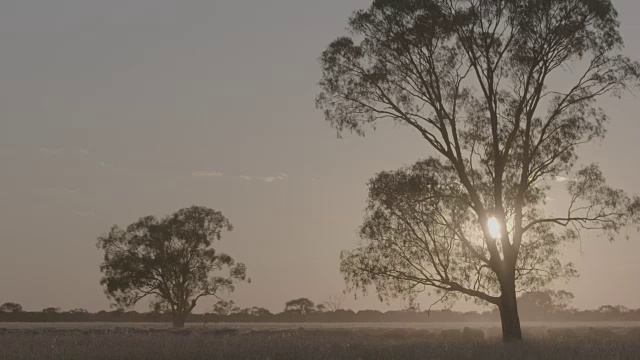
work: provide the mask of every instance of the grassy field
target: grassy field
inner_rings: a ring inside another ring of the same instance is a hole
[[[251,329],[244,327],[233,329],[218,326],[213,328],[190,328],[178,331],[137,327],[66,327],[46,328],[8,327],[0,323],[0,360],[25,359],[88,360],[127,359],[170,360],[264,359],[473,359],[640,359],[640,328],[616,327],[545,328],[540,326],[526,328],[527,340],[521,345],[503,345],[492,329],[462,331],[449,329],[436,330],[404,328],[330,328],[312,327],[287,329],[280,325],[271,328]]]

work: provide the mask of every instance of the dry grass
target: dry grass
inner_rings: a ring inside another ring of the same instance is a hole
[[[232,331],[208,330],[187,330],[176,332],[165,330],[124,329],[111,330],[8,330],[0,331],[0,358],[4,360],[50,359],[61,360],[117,360],[122,359],[159,360],[276,359],[280,360],[295,359],[474,359],[577,359],[581,360],[600,359],[640,359],[640,337],[637,330],[568,330],[549,333],[541,332],[541,336],[532,337],[522,344],[506,346],[496,339],[482,340],[471,340],[450,334],[445,338],[440,333],[423,330],[410,331],[406,329],[334,330],[315,330],[259,331],[239,333]]]

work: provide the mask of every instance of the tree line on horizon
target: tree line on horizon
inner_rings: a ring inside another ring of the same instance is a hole
[[[481,311],[455,311],[448,309],[422,311],[418,308],[408,307],[404,309],[384,311],[374,310],[363,310],[355,311],[339,307],[327,306],[327,302],[316,304],[308,298],[301,298],[287,301],[282,312],[274,313],[263,307],[238,308],[232,301],[218,301],[209,312],[201,313],[192,313],[186,318],[186,322],[197,323],[268,322],[490,322],[499,321],[499,314],[496,309]],[[573,296],[570,292],[545,290],[522,294],[518,299],[521,318],[526,321],[563,322],[598,321],[640,321],[640,309],[629,309],[620,305],[603,305],[596,309],[582,310],[571,307]],[[0,305],[0,322],[166,322],[171,320],[171,314],[152,309],[148,312],[126,311],[121,309],[91,313],[82,308],[64,311],[57,307],[48,307],[38,312],[24,311],[20,304],[8,302]]]

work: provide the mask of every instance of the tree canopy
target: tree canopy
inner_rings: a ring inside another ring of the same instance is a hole
[[[555,291],[546,289],[548,290],[544,290],[524,293],[518,299],[518,304],[519,308],[523,314],[529,313],[533,314],[540,313],[553,313],[565,311],[569,309],[574,296],[572,293],[563,290]]]
[[[307,298],[299,298],[286,302],[285,307],[285,312],[289,311],[292,312],[296,312],[303,315],[311,313],[315,311],[315,303]]]
[[[152,297],[152,305],[158,312],[167,311],[174,315],[174,326],[180,327],[184,325],[185,318],[195,307],[199,299],[208,296],[216,297],[222,292],[232,292],[238,282],[246,280],[246,268],[244,264],[238,263],[230,256],[214,249],[213,242],[221,239],[222,231],[232,231],[232,225],[220,212],[204,207],[193,206],[189,208],[182,209],[173,214],[161,219],[150,216],[144,217],[124,229],[114,225],[108,234],[99,237],[97,246],[104,251],[104,261],[100,268],[104,276],[101,281],[107,295],[117,307],[126,308],[133,306],[143,298]]]
[[[572,264],[560,262],[560,246],[578,238],[582,230],[602,230],[612,241],[626,226],[639,224],[640,200],[608,185],[597,165],[577,161],[580,145],[604,138],[609,119],[595,100],[604,95],[620,96],[627,89],[639,85],[640,65],[624,56],[616,10],[610,0],[375,0],[368,9],[355,12],[348,23],[352,37],[341,37],[330,44],[320,59],[323,71],[317,106],[324,111],[326,120],[341,133],[349,131],[361,134],[383,120],[411,127],[428,144],[433,155],[409,168],[379,174],[371,181],[367,214],[361,233],[363,241],[359,249],[343,253],[341,269],[350,287],[363,290],[373,284],[381,298],[404,296],[410,297],[430,286],[446,300],[465,295],[499,306],[506,340],[521,338],[516,301],[517,290],[534,290],[554,280],[575,275]],[[556,178],[566,178],[567,212],[550,214],[546,206],[549,192]]]
[[[20,304],[12,302],[6,302],[0,306],[0,312],[4,312],[19,313],[23,311],[23,307]]]

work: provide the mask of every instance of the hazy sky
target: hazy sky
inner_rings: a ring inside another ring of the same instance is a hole
[[[96,310],[109,306],[98,282],[101,254],[95,247],[96,238],[113,224],[126,225],[145,215],[164,215],[194,204],[220,209],[233,223],[236,230],[223,238],[222,247],[247,266],[253,283],[240,287],[232,297],[241,306],[259,305],[281,312],[285,301],[302,296],[320,301],[340,293],[345,288],[338,270],[339,250],[354,247],[365,204],[367,180],[380,170],[397,168],[429,155],[428,147],[412,131],[388,125],[362,139],[351,135],[339,140],[313,104],[321,71],[317,59],[329,41],[345,33],[346,21],[352,10],[368,6],[371,0],[109,0],[4,0],[0,2],[0,278],[0,302],[15,301],[34,311],[50,306]],[[576,261],[582,277],[559,287],[575,292],[575,305],[584,308],[610,303],[640,308],[640,234],[613,244],[591,237],[583,239],[581,256],[578,245],[566,250],[567,256]],[[585,160],[600,162],[612,184],[640,194],[640,171],[636,146],[640,133],[638,100],[629,94],[622,100],[603,101],[612,119],[607,141],[584,151]],[[640,4],[634,0],[613,1],[619,9],[628,55],[640,60]],[[351,308],[384,308],[373,296],[346,303]],[[200,311],[210,308],[213,300],[203,301]]]

